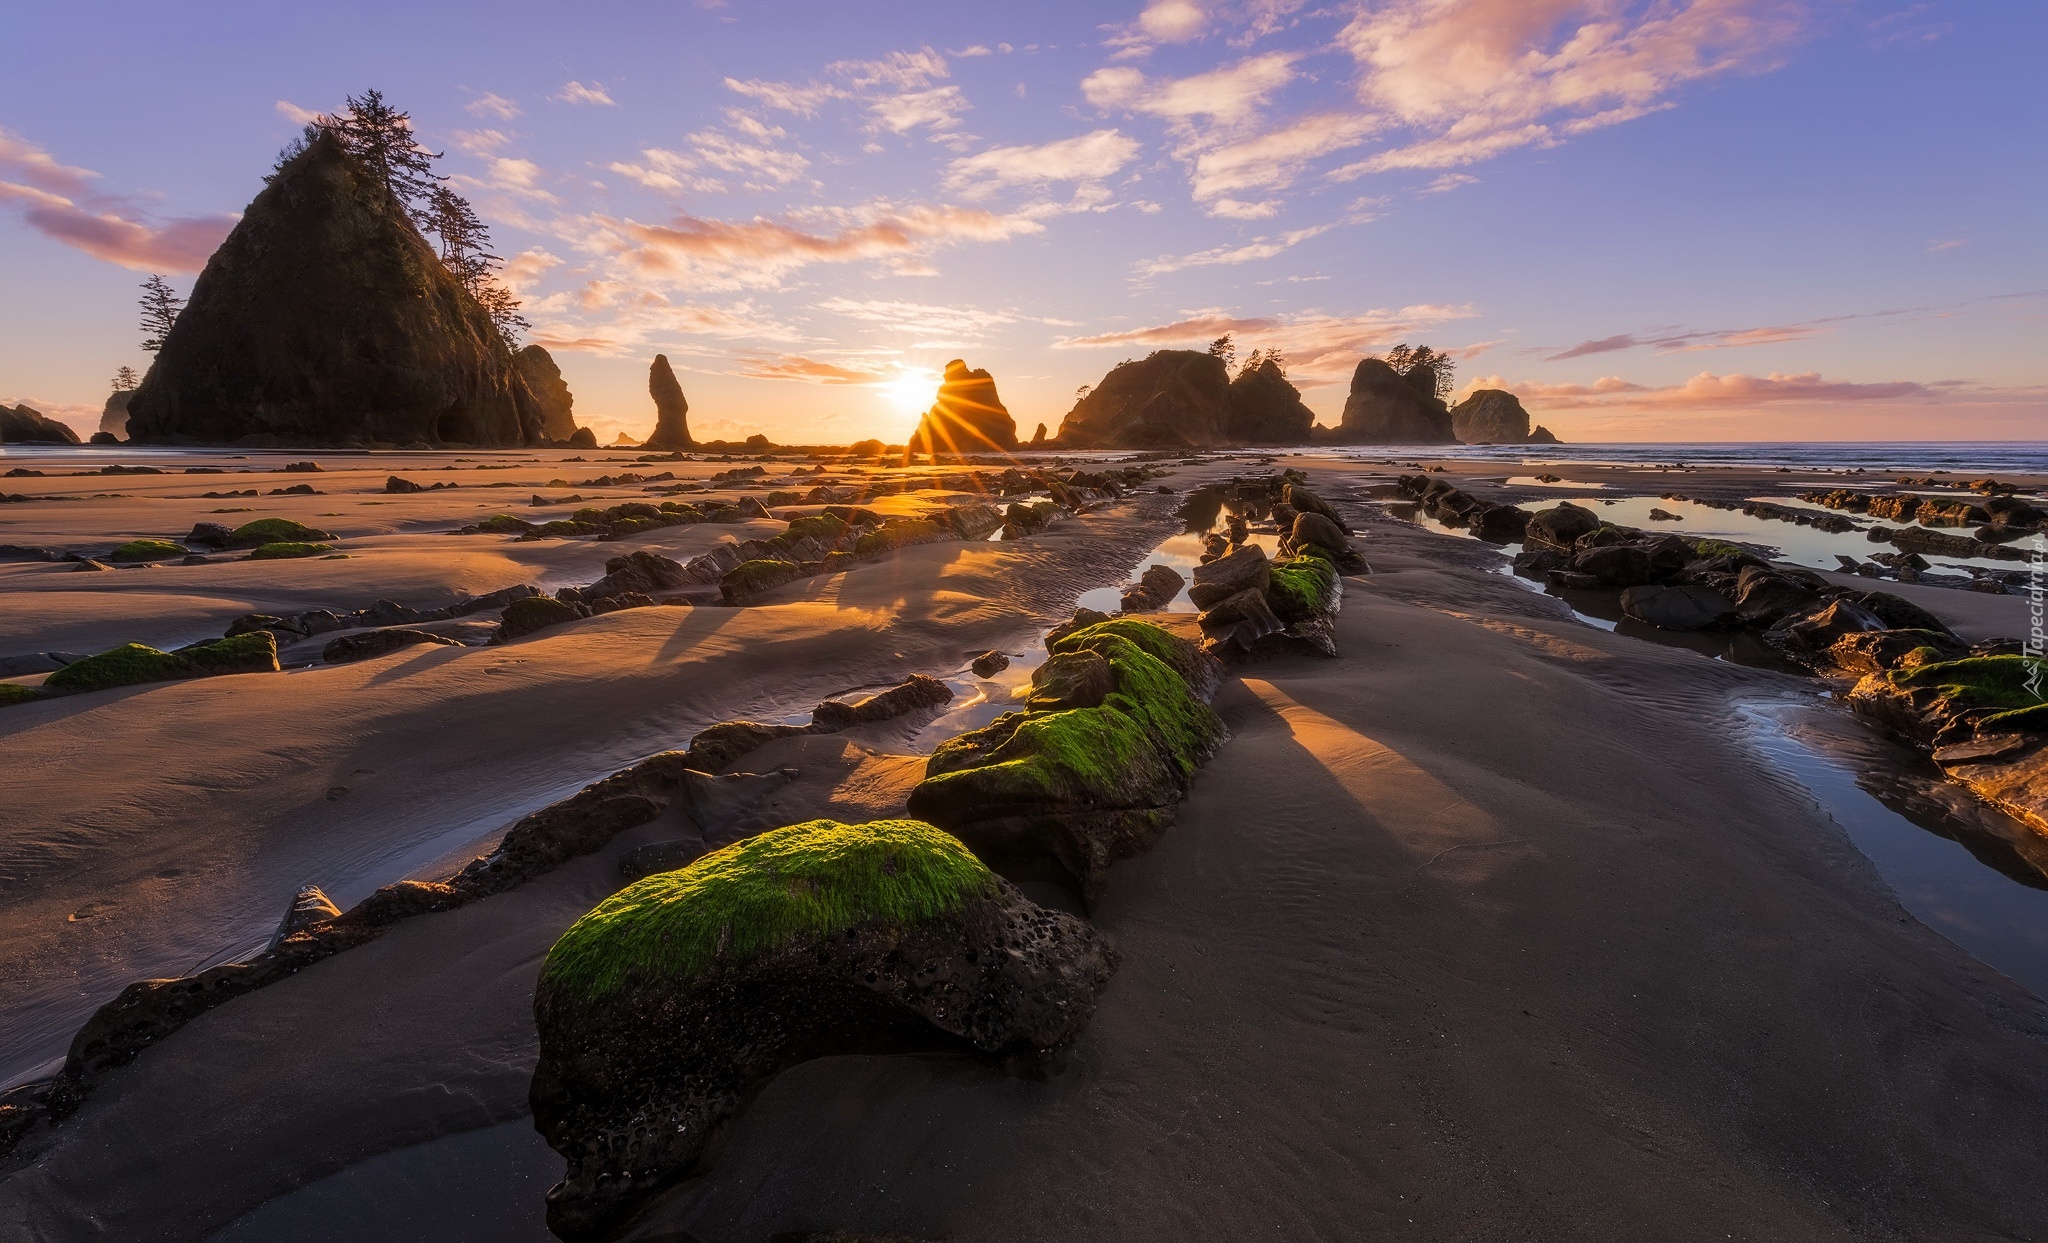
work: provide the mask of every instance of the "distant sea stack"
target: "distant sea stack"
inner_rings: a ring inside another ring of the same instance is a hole
[[[110,394],[103,409],[98,431],[119,438],[127,438],[128,408],[134,390],[118,390]]]
[[[373,443],[512,447],[542,440],[541,413],[486,311],[445,268],[395,197],[324,132],[277,172],[211,258],[129,407],[131,440],[263,444],[315,447]]]
[[[657,424],[654,434],[641,446],[650,449],[680,450],[693,447],[687,425],[688,402],[670,364],[665,355],[657,355],[650,367],[649,389],[657,411]]]
[[[1269,358],[1245,367],[1230,384],[1226,435],[1232,443],[1259,446],[1287,446],[1307,444],[1315,415],[1301,400],[1298,389],[1286,378],[1280,362]]]
[[[1424,366],[1405,376],[1380,358],[1367,358],[1358,363],[1339,427],[1327,439],[1346,444],[1457,444],[1449,408],[1434,395],[1435,370]]]
[[[80,437],[67,425],[47,417],[31,407],[24,404],[13,407],[0,405],[0,443],[50,443],[75,445],[80,443]]]
[[[963,359],[948,361],[935,400],[905,446],[909,453],[956,453],[1013,452],[1018,446],[1015,421],[1000,400],[993,378],[986,369],[969,369]]]
[[[1276,360],[1265,360],[1246,367],[1233,382],[1223,359],[1204,351],[1160,350],[1141,360],[1120,364],[1074,406],[1062,424],[1056,443],[1062,448],[1206,448],[1242,445],[1287,446],[1307,443],[1314,418]]]
[[[1556,437],[1546,429],[1537,426],[1532,432],[1530,417],[1514,394],[1498,389],[1477,389],[1451,410],[1453,433],[1459,441],[1468,444],[1558,443]]]
[[[573,438],[577,429],[573,413],[573,396],[552,356],[541,345],[533,344],[524,347],[513,356],[518,370],[540,411],[542,436],[549,441],[566,442]]]

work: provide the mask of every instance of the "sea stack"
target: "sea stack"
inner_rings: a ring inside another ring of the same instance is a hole
[[[969,369],[963,359],[948,361],[933,405],[925,414],[905,447],[909,453],[957,453],[1012,452],[1018,447],[1015,421],[1000,400],[993,378],[986,369]]]
[[[1380,358],[1367,358],[1358,363],[1339,427],[1329,439],[1339,444],[1457,444],[1450,412],[1443,401],[1434,396],[1435,370],[1418,366],[1423,375],[1404,375]]]
[[[541,440],[540,412],[489,315],[440,261],[391,192],[352,158],[332,134],[323,132],[278,170],[207,264],[145,379],[128,403],[131,440],[324,446],[419,442],[433,445],[516,446]]]
[[[134,390],[125,389],[112,392],[104,405],[98,431],[119,438],[126,438],[129,414],[128,407]]]
[[[35,442],[77,445],[80,441],[76,432],[67,425],[47,417],[29,406],[23,404],[11,408],[0,404],[0,443],[24,443]]]
[[[1229,443],[1230,393],[1228,369],[1221,358],[1196,350],[1159,350],[1142,360],[1122,363],[1107,374],[1066,416],[1057,435],[1058,446],[1069,449],[1214,447]]]
[[[1451,410],[1453,433],[1460,442],[1471,444],[1557,443],[1555,437],[1545,429],[1538,428],[1532,433],[1530,416],[1513,393],[1498,389],[1477,389]]]
[[[1289,446],[1307,444],[1315,415],[1302,401],[1298,390],[1286,377],[1280,361],[1268,357],[1243,368],[1230,385],[1226,436],[1234,444],[1265,446]]]
[[[666,355],[657,355],[650,367],[649,389],[657,411],[657,424],[654,434],[641,446],[650,449],[680,450],[693,446],[687,426],[688,403]]]
[[[573,396],[552,356],[540,345],[530,344],[518,351],[513,358],[540,410],[542,436],[549,441],[568,442],[577,431],[573,413]]]

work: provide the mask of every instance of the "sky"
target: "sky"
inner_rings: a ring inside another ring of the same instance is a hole
[[[658,351],[677,367],[699,438],[764,433],[781,444],[905,438],[949,358],[990,369],[1022,432],[1057,427],[1076,395],[1121,360],[1231,334],[1240,351],[1278,350],[1320,422],[1335,425],[1357,360],[1404,341],[1455,355],[1460,388],[1505,387],[1566,441],[2048,439],[2047,77],[2048,7],[2037,0],[1169,0],[1080,3],[770,2],[523,4],[72,1],[11,8],[0,20],[0,394],[92,430],[117,366],[146,367],[134,302],[147,273],[189,286],[303,121],[373,87],[411,114],[420,140],[489,224],[536,341],[551,351],[599,439],[653,428],[646,367]]]

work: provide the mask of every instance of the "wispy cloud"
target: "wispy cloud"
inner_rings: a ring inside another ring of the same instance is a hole
[[[886,383],[896,375],[895,369],[881,365],[845,365],[798,354],[742,354],[736,374],[749,378],[794,381],[832,386],[873,385]]]
[[[493,93],[488,92],[464,106],[466,112],[475,117],[507,121],[515,119],[523,113],[512,101]]]
[[[874,60],[843,60],[827,65],[821,79],[803,83],[725,78],[726,87],[773,109],[807,117],[815,116],[827,102],[852,101],[866,113],[870,130],[902,134],[925,128],[935,137],[946,137],[972,105],[958,86],[936,84],[951,75],[945,58],[928,46],[911,52],[896,52]]]
[[[1103,129],[1079,136],[1037,145],[1000,146],[950,161],[945,184],[971,198],[984,197],[1002,187],[1060,182],[1093,182],[1108,178],[1124,168],[1138,153],[1140,143],[1114,129]]]
[[[129,199],[93,192],[103,178],[92,170],[63,164],[41,148],[5,129],[0,129],[0,203],[16,209],[28,225],[51,239],[99,259],[138,271],[197,272],[234,225],[235,216],[186,217],[156,223]]]
[[[1820,322],[1816,323],[1723,330],[1675,332],[1653,335],[1626,333],[1585,341],[1547,357],[1547,361],[1565,361],[1582,357],[1641,348],[1651,348],[1661,353],[1682,352],[1773,344],[1806,339],[1825,331]]]
[[[1528,381],[1513,384],[1496,375],[1471,380],[1470,388],[1503,388],[1553,409],[1588,409],[1605,408],[1726,409],[1778,404],[1831,404],[1946,399],[1974,386],[1958,381],[1927,383],[1915,381],[1859,382],[1827,379],[1817,372],[1755,376],[1739,373],[1722,375],[1704,371],[1675,386],[1647,386],[1610,375],[1589,384],[1557,384]],[[2032,391],[2017,396],[2038,398]]]
[[[1165,256],[1139,262],[1133,266],[1140,276],[1148,278],[1196,267],[1237,264],[1272,258],[1297,245],[1330,230],[1333,225],[1317,225],[1289,231],[1275,236],[1260,236],[1245,244],[1220,246],[1179,256]]]
[[[603,106],[616,106],[615,101],[602,85],[595,83],[588,85],[573,80],[565,84],[552,98],[558,102]]]

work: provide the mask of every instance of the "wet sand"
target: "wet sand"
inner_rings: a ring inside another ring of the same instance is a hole
[[[787,1072],[738,1120],[713,1168],[659,1199],[627,1238],[757,1241],[782,1231],[858,1227],[964,1239],[1658,1238],[1887,1239],[2034,1237],[2048,1230],[2048,1193],[2036,1176],[2048,1129],[2042,1002],[1914,921],[1800,786],[1759,763],[1732,723],[1738,701],[1812,692],[1797,680],[1598,630],[1496,571],[1497,553],[1355,510],[1374,573],[1348,580],[1336,662],[1292,658],[1249,667],[1216,700],[1233,733],[1157,848],[1116,868],[1094,920],[1119,942],[1124,964],[1062,1074],[1033,1083],[957,1058],[828,1058]],[[164,685],[6,710],[5,807],[0,983],[12,1014],[86,1010],[129,978],[172,971],[266,931],[293,886],[353,867],[360,889],[458,857],[530,807],[722,717],[772,719],[846,687],[957,669],[969,651],[1026,643],[1083,589],[1119,580],[1164,533],[1167,497],[1142,496],[1013,545],[938,545],[775,593],[753,609],[632,609],[503,648],[414,650],[347,668]],[[617,856],[675,829],[658,822],[511,892],[396,926],[381,939],[208,1013],[102,1083],[74,1119],[32,1134],[0,1176],[0,1216],[34,1239],[224,1237],[543,1238],[534,1186],[552,1159],[521,1127],[535,1041],[528,1005],[540,957],[562,928],[618,885]],[[905,726],[780,743],[747,766],[799,770],[768,812],[865,818],[895,810],[919,773]],[[1999,629],[2012,598],[1924,588],[1912,596],[1962,628]],[[1297,457],[1329,497],[1362,495],[1374,467]],[[391,1217],[332,1218],[350,1179],[388,1194]],[[1226,462],[1177,470],[1175,489],[1251,467]],[[209,586],[208,631],[244,608]],[[19,1038],[3,1023],[23,1064],[62,1037]],[[173,568],[76,577],[173,581]],[[601,561],[628,543],[549,552]],[[695,526],[659,536],[744,534]]]

